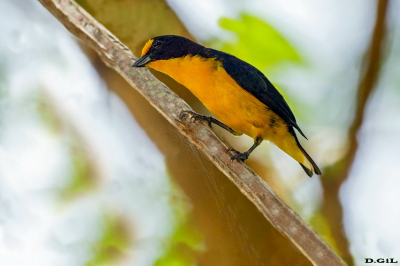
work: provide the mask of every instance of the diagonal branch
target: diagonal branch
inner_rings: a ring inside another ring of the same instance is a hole
[[[184,110],[192,110],[189,106],[166,86],[155,78],[147,69],[131,69],[132,62],[136,59],[128,48],[77,4],[72,0],[39,0],[70,32],[91,46],[99,55],[106,65],[114,69],[155,108],[191,143],[204,153],[240,190],[259,210],[276,229],[291,240],[304,255],[315,265],[343,265],[340,259],[332,250],[292,209],[288,207],[258,175],[244,164],[230,160],[226,144],[221,141],[207,125],[202,123],[192,124],[187,120],[180,120],[179,115]]]

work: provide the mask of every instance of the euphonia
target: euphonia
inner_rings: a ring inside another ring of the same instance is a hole
[[[321,171],[313,160],[300,145],[294,129],[306,138],[297,123],[294,115],[283,97],[269,80],[256,68],[232,55],[200,45],[184,37],[172,35],[154,37],[148,41],[142,49],[141,58],[134,63],[133,67],[149,67],[166,74],[189,89],[217,119],[187,111],[196,120],[206,120],[209,124],[213,123],[218,125],[235,135],[246,134],[254,139],[254,143],[250,149],[243,153],[238,152],[230,158],[233,160],[246,160],[254,149],[264,140],[268,140],[274,143],[282,150],[298,162],[310,178],[314,174],[320,175]]]

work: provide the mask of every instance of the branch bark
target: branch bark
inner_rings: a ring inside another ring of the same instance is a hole
[[[342,208],[339,197],[339,190],[343,182],[347,179],[355,158],[358,147],[357,135],[364,120],[365,110],[368,101],[374,90],[376,84],[378,80],[381,63],[383,41],[386,33],[385,23],[388,6],[388,0],[378,0],[377,4],[375,25],[370,43],[368,48],[364,55],[364,60],[360,72],[360,79],[357,90],[355,116],[348,133],[348,143],[349,148],[344,158],[334,165],[324,171],[325,173],[321,179],[324,190],[324,201],[322,205],[322,210],[333,232],[340,253],[342,257],[348,265],[354,265],[353,259],[349,250],[349,244],[344,232],[342,223],[343,219]]]
[[[205,123],[199,123],[193,124],[186,120],[180,120],[179,115],[184,110],[192,110],[189,106],[166,86],[158,80],[146,69],[135,69],[130,66],[136,59],[128,48],[122,43],[102,25],[93,18],[73,0],[39,0],[70,32],[91,46],[99,55],[106,65],[115,70],[175,127],[191,143],[204,153],[240,190],[259,210],[276,229],[291,240],[300,251],[315,265],[344,265],[340,259],[324,241],[290,208],[284,203],[268,185],[253,171],[243,163],[231,161],[227,151],[228,147],[223,143]]]

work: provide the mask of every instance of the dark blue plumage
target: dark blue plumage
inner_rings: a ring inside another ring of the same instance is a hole
[[[297,124],[295,117],[284,98],[263,73],[253,66],[242,60],[241,60],[234,56],[223,52],[205,47],[193,42],[190,40],[180,36],[167,35],[154,38],[154,42],[159,42],[160,46],[168,47],[168,49],[151,49],[149,52],[149,56],[154,60],[164,60],[186,56],[200,56],[204,58],[214,58],[222,63],[225,70],[240,86],[242,88],[250,93],[254,96],[268,108],[275,113],[285,121],[289,127],[294,127],[300,132],[302,136],[306,137]]]

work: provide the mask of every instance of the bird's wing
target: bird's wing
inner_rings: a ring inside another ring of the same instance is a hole
[[[283,97],[273,85],[258,69],[247,63],[229,54],[221,53],[218,59],[222,61],[225,71],[244,89],[249,92],[279,116],[290,126],[292,126],[298,130],[301,134],[301,135],[307,139],[306,137],[297,124],[294,115]]]

